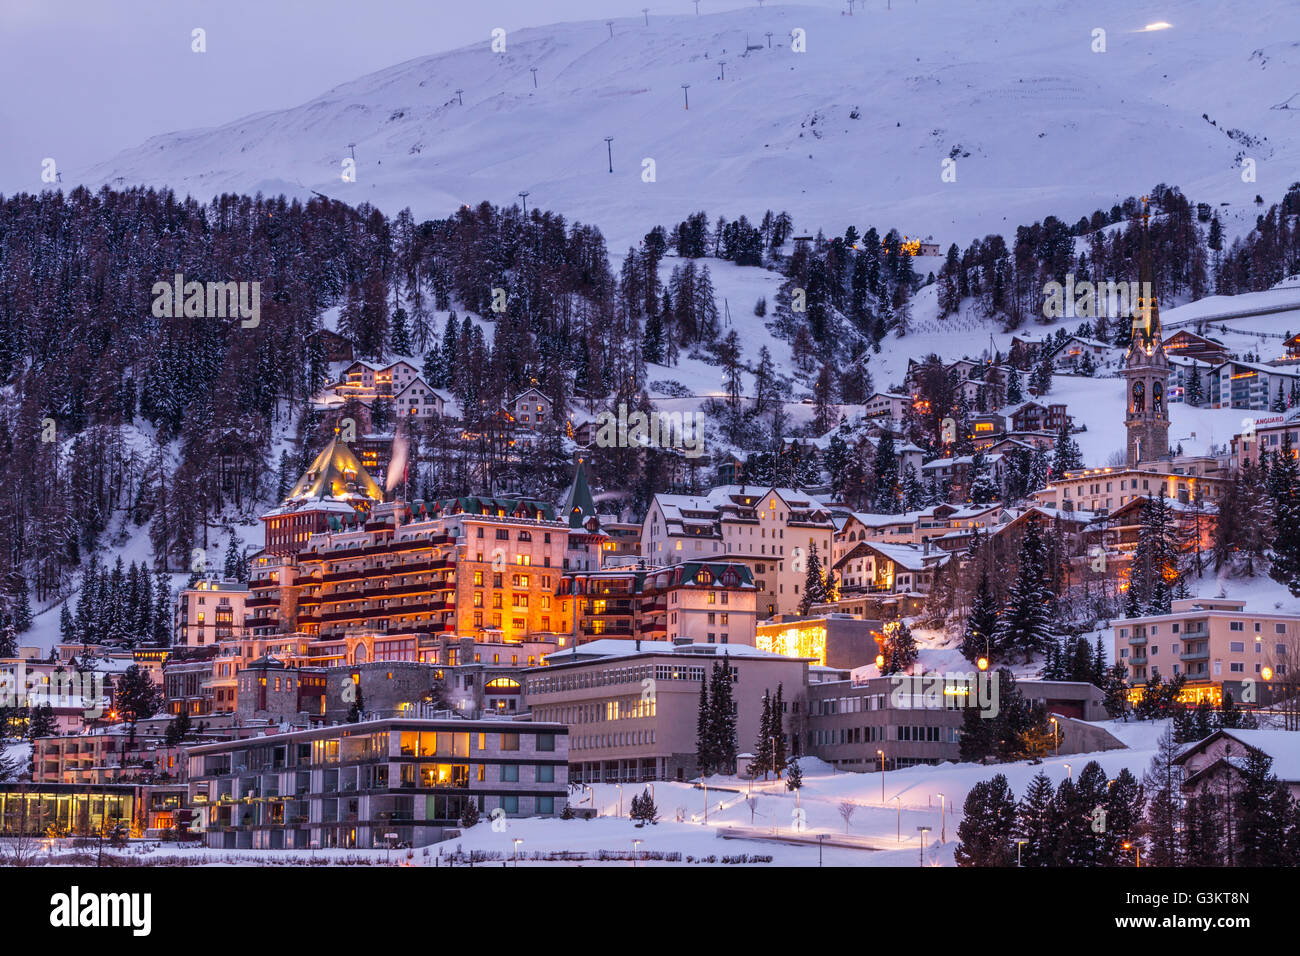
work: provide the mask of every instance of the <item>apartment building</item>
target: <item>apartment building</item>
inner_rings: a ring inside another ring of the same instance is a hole
[[[568,725],[571,734],[569,744],[570,780],[576,783],[684,780],[697,776],[696,750],[700,684],[709,679],[715,662],[723,662],[731,674],[739,750],[748,751],[758,736],[763,694],[782,686],[788,735],[800,732],[810,662],[741,645],[694,644],[647,641],[600,640],[549,655],[546,666],[530,671],[525,678],[525,697],[534,719]]]
[[[1207,403],[1216,408],[1234,408],[1267,411],[1281,394],[1283,402],[1288,401],[1290,393],[1300,379],[1300,370],[1292,367],[1243,362],[1234,360],[1218,365],[1210,374],[1210,390]]]
[[[1245,600],[1203,598],[1173,600],[1170,614],[1131,618],[1117,623],[1114,629],[1115,660],[1125,665],[1130,684],[1141,684],[1156,673],[1166,680],[1182,674],[1187,680],[1187,700],[1206,699],[1219,704],[1225,691],[1238,703],[1267,703],[1267,682],[1275,676],[1286,676],[1300,654],[1300,615],[1273,611],[1245,611]]]
[[[470,801],[486,816],[499,809],[508,817],[555,815],[562,811],[567,799],[568,729],[562,724],[500,720],[385,719],[192,747],[188,752],[189,802],[208,847],[238,848],[376,847],[401,843],[418,846],[438,841],[457,821]]]
[[[799,604],[808,556],[814,546],[823,558],[830,556],[834,527],[830,509],[818,499],[790,489],[733,485],[716,487],[703,496],[656,494],[642,525],[642,559],[655,566],[678,564],[689,561],[733,561],[750,565],[758,592],[757,611],[760,618],[793,611]]]
[[[244,636],[246,604],[250,594],[248,585],[228,580],[207,579],[196,582],[192,587],[182,588],[177,599],[174,627],[173,648],[193,648],[213,645],[219,641]]]

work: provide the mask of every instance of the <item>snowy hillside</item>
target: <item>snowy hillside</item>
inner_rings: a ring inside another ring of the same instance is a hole
[[[874,224],[947,244],[1056,214],[1068,221],[1164,181],[1205,202],[1230,203],[1224,226],[1254,224],[1250,202],[1259,191],[1276,199],[1300,169],[1300,41],[1300,7],[1283,1],[1253,4],[1247,17],[1229,0],[1170,0],[1157,6],[1120,0],[930,0],[886,6],[872,0],[847,17],[838,2],[817,7],[768,4],[719,14],[618,18],[611,34],[602,20],[508,32],[505,53],[492,53],[489,36],[470,48],[410,61],[341,85],[296,108],[244,117],[221,127],[162,135],[63,181],[164,185],[205,199],[222,191],[308,194],[312,189],[351,203],[371,202],[391,215],[408,204],[421,217],[444,216],[462,203],[511,203],[525,189],[530,202],[600,226],[618,254],[656,222],[671,223],[701,207],[730,216],[787,208],[800,232]],[[349,144],[356,144],[356,183],[340,179]],[[1258,182],[1241,181],[1242,156],[1256,160]],[[941,182],[941,161],[956,157],[956,182]],[[1092,52],[1096,28],[1105,29],[1106,52]],[[794,30],[804,30],[806,52],[791,51]],[[655,182],[643,182],[642,162],[655,162]],[[614,174],[607,172],[607,136],[612,136]],[[683,83],[689,83],[690,109],[683,109]],[[1142,29],[1161,20],[1169,29]]]

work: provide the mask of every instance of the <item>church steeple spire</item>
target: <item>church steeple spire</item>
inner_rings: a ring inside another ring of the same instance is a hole
[[[1155,291],[1149,236],[1149,197],[1143,196],[1143,205],[1138,290],[1133,311],[1132,340],[1130,353],[1139,348],[1149,356],[1157,349],[1163,349],[1161,327],[1157,297]]]
[[[1166,458],[1169,454],[1167,393],[1170,374],[1168,358],[1164,349],[1150,253],[1148,197],[1143,197],[1142,232],[1137,291],[1129,297],[1133,304],[1132,339],[1126,355],[1124,372],[1127,392],[1126,428],[1127,432],[1127,464],[1132,467],[1144,461]]]

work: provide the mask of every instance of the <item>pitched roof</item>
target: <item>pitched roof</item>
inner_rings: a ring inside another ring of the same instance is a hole
[[[321,500],[345,500],[355,498],[367,498],[377,501],[383,501],[383,492],[348,446],[342,442],[336,433],[327,446],[316,457],[288,494],[284,504],[296,503],[312,499]]]
[[[573,529],[584,527],[588,518],[598,518],[597,510],[586,477],[584,460],[580,458],[576,465],[573,480],[562,502],[560,512],[567,517],[569,527]]]

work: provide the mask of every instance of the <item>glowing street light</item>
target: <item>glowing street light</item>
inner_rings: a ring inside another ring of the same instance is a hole
[[[1022,846],[1029,841],[1022,839],[1016,839],[1017,849],[1017,867],[1022,867],[1021,856]]]
[[[639,839],[633,839],[633,844],[632,867],[636,868],[636,859],[637,849],[643,841]]]
[[[524,842],[523,838],[513,838],[514,850],[514,866],[517,867],[518,859],[518,848],[520,843]]]
[[[932,828],[928,826],[918,826],[917,829],[921,835],[920,866],[924,867],[924,860],[925,840],[926,834],[932,830]]]
[[[1135,849],[1135,867],[1140,867],[1140,846],[1137,846],[1129,842],[1126,842],[1122,845],[1125,850],[1131,849]]]
[[[877,754],[879,755],[881,762],[881,781],[882,805],[885,805],[885,758],[883,750],[878,749]]]

